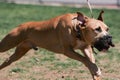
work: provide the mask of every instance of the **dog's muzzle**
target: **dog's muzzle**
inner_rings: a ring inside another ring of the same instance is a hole
[[[111,47],[109,46],[114,47],[115,46],[112,41],[112,36],[108,35],[106,36],[104,36],[100,38],[94,43],[94,47],[100,51],[106,51]]]

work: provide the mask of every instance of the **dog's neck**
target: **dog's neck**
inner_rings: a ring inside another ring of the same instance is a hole
[[[75,32],[75,37],[81,41],[84,41],[85,43],[85,40],[83,32],[80,28],[81,24],[80,26],[79,24],[76,17],[72,19],[73,28],[74,34]]]

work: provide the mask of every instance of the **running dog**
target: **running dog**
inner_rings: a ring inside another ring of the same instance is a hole
[[[93,50],[92,48],[94,47],[100,51],[105,51],[109,49],[111,45],[113,48],[114,46],[114,44],[112,42],[112,37],[108,32],[109,28],[108,27],[103,21],[102,15],[103,11],[99,14],[99,15],[98,19],[91,18],[86,16],[79,12],[75,13],[70,13],[66,14],[53,18],[49,20],[36,22],[30,22],[24,23],[15,28],[2,39],[0,43],[0,52],[4,52],[12,48],[16,47],[14,54],[13,54],[4,62],[0,65],[0,69],[2,69],[6,67],[12,63],[12,62],[16,61],[26,54],[30,49],[32,49],[37,50],[38,48],[37,47],[43,48],[53,52],[56,53],[62,54],[72,59],[77,60],[83,63],[89,70],[92,75],[93,79],[94,80],[101,80],[100,77],[101,73],[100,68],[96,65],[94,56],[93,55]],[[80,54],[74,51],[79,48],[84,55],[85,56],[80,55]]]

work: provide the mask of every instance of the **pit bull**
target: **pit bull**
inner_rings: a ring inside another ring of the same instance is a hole
[[[109,49],[111,45],[113,48],[114,46],[114,44],[112,42],[112,37],[108,32],[109,28],[103,21],[102,15],[103,11],[99,14],[99,15],[98,19],[91,18],[86,16],[79,12],[75,13],[70,13],[66,14],[53,18],[49,20],[44,21],[32,22],[27,22],[22,24],[15,28],[10,32],[1,40],[0,45],[0,52],[4,52],[12,48],[16,47],[14,54],[13,54],[4,62],[0,65],[0,69],[2,69],[21,58],[23,56],[31,49],[37,50],[39,48],[37,47],[43,48],[47,50],[51,51],[55,53],[62,54],[72,59],[77,60],[83,63],[89,70],[93,78],[93,80],[101,80],[101,72],[100,68],[96,65],[95,60],[93,53],[93,49],[91,48],[95,48],[99,50],[100,51],[105,51]],[[74,50],[78,49],[82,52],[84,56],[81,55]]]

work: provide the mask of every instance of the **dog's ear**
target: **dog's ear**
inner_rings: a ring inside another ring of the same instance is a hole
[[[103,16],[102,16],[104,12],[102,9],[98,17],[98,20],[103,21]]]
[[[86,20],[85,22],[85,17],[82,13],[78,12],[77,11],[77,15],[76,20],[77,18],[78,23],[74,28],[74,29],[76,32],[76,37],[80,39],[81,39],[81,30],[85,29],[86,28],[85,24]]]
[[[79,12],[77,12],[77,20],[81,22],[80,25],[83,26],[85,25],[85,18],[83,14]]]

